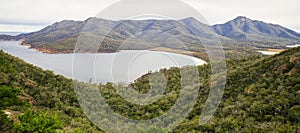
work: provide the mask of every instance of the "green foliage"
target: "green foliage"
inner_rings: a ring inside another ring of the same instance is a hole
[[[2,132],[6,131],[10,131],[13,126],[13,124],[12,120],[10,120],[6,114],[2,111],[0,111],[0,131],[4,131]]]
[[[137,132],[140,133],[168,133],[168,130],[166,129],[154,127],[150,127],[149,129],[141,129]]]
[[[5,52],[0,51],[0,110],[12,110],[14,116],[20,113],[27,111],[28,107],[33,108],[38,112],[43,113],[47,110],[54,114],[59,114],[58,116],[64,126],[64,130],[73,131],[73,129],[82,129],[90,132],[98,130],[96,126],[92,124],[84,114],[78,104],[76,95],[73,89],[73,81],[62,76],[56,75],[50,71],[44,71],[40,68],[36,67],[21,60],[4,53]],[[2,119],[7,118],[7,117],[4,113]],[[11,125],[6,127],[11,129]],[[18,119],[16,118],[10,118],[13,119]]]
[[[271,57],[250,56],[227,60],[227,66],[228,70],[226,87],[222,101],[212,119],[207,123],[203,125],[198,125],[198,121],[210,90],[211,79],[210,74],[210,64],[198,67],[200,79],[200,88],[196,104],[190,113],[182,123],[171,132],[295,132],[299,131],[300,105],[299,96],[300,98],[300,48],[295,48]],[[19,103],[18,97],[22,97],[22,101],[26,101],[37,113],[23,109],[17,110],[21,113],[26,112],[19,117],[20,123],[16,126],[16,130],[23,132],[39,132],[43,131],[48,132],[62,131],[71,132],[100,132],[98,128],[89,121],[80,108],[73,87],[73,81],[54,74],[50,71],[46,71],[23,62],[0,51],[0,70],[0,77],[4,77],[5,81],[0,79],[1,110],[12,109],[8,106],[27,107]],[[128,86],[124,85],[116,85],[111,83],[96,85],[96,91],[100,92],[112,109],[122,115],[132,119],[141,120],[151,119],[164,114],[174,105],[180,92],[180,72],[183,68],[160,69],[159,73],[163,74],[166,78],[167,82],[164,95],[160,100],[148,105],[138,105],[124,100],[113,87],[119,86],[123,92],[130,87],[141,93],[147,93],[151,89],[149,81],[150,73],[144,75]],[[0,116],[1,124],[5,130],[11,128],[11,122],[6,115],[2,112]],[[166,132],[165,129],[158,129],[154,127],[148,130],[140,130],[140,132]],[[76,82],[85,92],[91,85],[89,84]],[[160,79],[156,79],[155,83],[160,84]],[[193,77],[187,80],[192,82]]]
[[[0,103],[0,109],[2,109],[13,105],[17,105],[21,104],[21,103],[18,97],[17,96],[19,92],[20,94],[20,89],[15,89],[11,87],[7,86],[0,86],[0,98],[1,96]]]
[[[297,105],[293,106],[293,107],[289,109],[288,114],[290,120],[291,118],[291,121],[300,123],[300,105]]]
[[[300,69],[300,48],[292,49],[274,57],[262,58],[258,56],[243,57],[236,59],[229,59],[227,62],[228,71],[226,88],[224,94],[223,99],[212,120],[206,124],[199,126],[197,121],[206,101],[209,90],[210,78],[210,69],[209,65],[199,66],[200,80],[200,91],[197,103],[185,121],[180,124],[173,132],[257,132],[261,131],[266,132],[295,132],[299,126],[299,99],[300,95],[299,90],[300,76],[298,72]],[[140,106],[126,101],[118,94],[114,87],[118,87],[110,83],[99,86],[99,90],[113,110],[123,115],[132,119],[149,119],[157,117],[168,111],[173,105],[176,100],[180,90],[180,74],[178,68],[172,68],[168,70],[163,69],[158,72],[164,74],[167,80],[167,85],[164,96],[159,100],[153,104]],[[129,86],[141,93],[145,93],[150,90],[149,77],[151,73],[149,73],[136,80]],[[123,86],[124,90],[129,89]]]
[[[6,86],[0,86],[0,131],[11,131],[12,127],[13,127],[13,123],[11,119],[9,119],[7,115],[2,111],[2,109],[6,109],[11,106],[16,105],[22,105],[22,103],[17,96],[20,91],[20,89],[16,89]]]
[[[63,127],[62,124],[56,115],[50,115],[47,113],[36,113],[31,110],[29,110],[24,113],[25,114],[18,116],[20,123],[15,126],[15,128],[17,131],[24,132],[43,133],[53,133],[57,131],[57,129],[61,129]]]

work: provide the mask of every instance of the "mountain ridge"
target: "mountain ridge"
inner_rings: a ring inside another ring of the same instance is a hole
[[[149,49],[157,47],[166,47],[176,49],[181,49],[188,50],[182,45],[186,45],[190,51],[204,51],[203,43],[210,42],[215,42],[219,39],[227,49],[247,45],[253,47],[267,47],[271,48],[278,47],[282,48],[289,44],[300,43],[300,34],[294,31],[277,24],[266,23],[262,21],[252,20],[243,16],[238,16],[238,17],[223,24],[209,25],[200,22],[196,19],[192,17],[176,20],[123,20],[115,21],[92,17],[87,19],[84,21],[64,20],[48,26],[38,31],[14,36],[0,35],[0,40],[15,40],[24,39],[24,44],[30,44],[32,48],[35,48],[39,50],[45,49],[57,53],[62,53],[74,51],[77,40],[85,31],[86,41],[90,43],[96,43],[101,38],[105,40],[97,50],[86,49],[76,52],[103,52],[107,51],[112,52],[122,49]],[[126,45],[122,45],[125,41]]]
[[[277,24],[268,23],[262,22],[264,21],[252,20],[244,16],[240,16],[236,18],[223,24],[221,24],[213,25],[213,27],[218,34],[231,38],[235,39],[239,39],[248,36],[246,35],[251,36],[251,34],[254,34],[261,35],[264,37],[268,37],[267,35],[272,36],[270,37],[288,38],[300,40],[300,34],[296,32],[281,26]],[[261,38],[257,36],[256,36],[254,37]]]

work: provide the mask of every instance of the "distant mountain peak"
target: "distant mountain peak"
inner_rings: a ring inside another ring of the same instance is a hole
[[[188,17],[183,19],[181,20],[198,20],[196,18],[192,17]]]
[[[243,21],[247,20],[251,20],[245,16],[239,16],[234,19],[235,20],[245,20]]]
[[[85,22],[92,21],[110,21],[112,20],[107,20],[102,18],[96,17],[90,17],[86,19]]]
[[[254,41],[258,42],[264,40],[269,40],[270,42],[281,43],[285,43],[288,41],[293,40],[297,40],[297,43],[300,39],[300,34],[296,32],[283,27],[279,25],[272,24],[261,21],[256,20],[252,20],[244,16],[238,16],[238,17],[228,22],[227,23],[214,25],[213,27],[217,33],[223,36],[237,40],[242,41],[240,40],[246,41],[250,41],[254,42]]]
[[[251,23],[254,21],[244,16],[239,16],[233,20],[234,23],[238,25],[244,25],[246,23]]]
[[[64,27],[78,23],[80,23],[80,21],[70,20],[63,20],[59,22],[55,22],[53,25],[48,26],[48,28],[52,26],[54,26],[58,28],[59,26],[60,28]]]

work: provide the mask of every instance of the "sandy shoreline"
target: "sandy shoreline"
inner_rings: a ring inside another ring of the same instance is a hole
[[[155,47],[157,48],[148,49],[151,51],[158,51],[167,52],[181,54],[186,55],[193,56],[194,52],[184,50],[176,49],[169,48],[165,47]]]

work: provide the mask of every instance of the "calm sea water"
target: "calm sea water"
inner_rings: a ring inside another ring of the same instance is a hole
[[[23,33],[21,32],[0,32],[0,35],[10,35],[15,36]]]
[[[2,41],[0,44],[0,49],[7,53],[20,58],[27,62],[40,67],[44,69],[53,71],[54,73],[62,75],[66,77],[75,79],[81,81],[88,82],[92,79],[92,82],[102,83],[109,82],[123,82],[128,83],[133,81],[137,78],[146,73],[150,71],[156,71],[162,68],[169,68],[175,66],[180,67],[188,65],[201,65],[207,62],[190,56],[171,53],[154,51],[130,50],[121,51],[117,53],[99,53],[63,54],[48,54],[42,53],[33,49],[20,45],[18,41]]]

